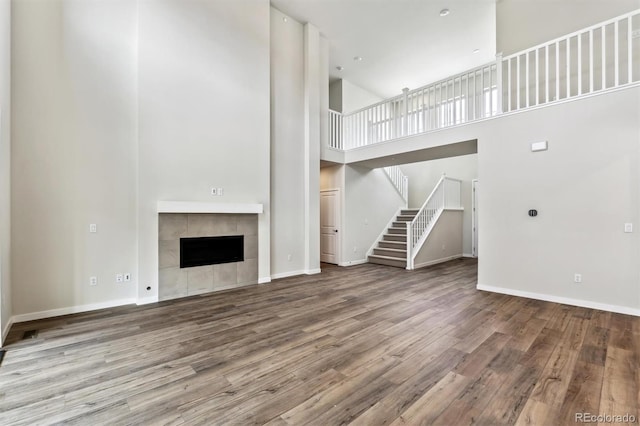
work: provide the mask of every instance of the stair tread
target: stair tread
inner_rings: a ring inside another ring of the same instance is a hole
[[[380,250],[384,250],[396,252],[405,252],[406,254],[406,249],[399,249],[383,247],[377,247],[374,249]]]
[[[406,261],[405,259],[401,258],[394,257],[388,256],[371,254],[369,257],[382,259],[395,261],[402,262]]]

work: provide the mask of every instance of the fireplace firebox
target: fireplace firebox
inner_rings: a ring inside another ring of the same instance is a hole
[[[180,268],[184,268],[244,261],[244,235],[234,235],[232,236],[204,237],[186,238],[180,238]]]

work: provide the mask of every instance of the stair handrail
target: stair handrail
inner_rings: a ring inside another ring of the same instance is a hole
[[[385,173],[400,195],[404,199],[405,208],[408,207],[408,176],[404,175],[402,171],[399,166],[388,166],[383,168]]]
[[[444,173],[417,213],[413,220],[407,224],[407,235],[406,239],[407,245],[407,269],[414,269],[414,262],[415,254],[425,241],[438,218],[446,208],[460,208],[460,186],[461,180],[447,177]],[[447,183],[456,184],[458,189],[457,193],[447,194]]]

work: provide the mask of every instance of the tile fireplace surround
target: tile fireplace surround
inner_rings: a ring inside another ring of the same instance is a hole
[[[258,214],[248,213],[168,213],[159,211],[158,229],[159,241],[159,300],[166,300],[255,284],[258,282]],[[239,262],[184,268],[180,269],[180,238],[187,237],[229,236],[227,235],[244,235],[244,262]]]

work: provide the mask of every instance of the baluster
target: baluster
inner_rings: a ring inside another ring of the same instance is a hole
[[[566,91],[566,98],[569,98],[571,95],[570,74],[570,53],[571,39],[570,37],[566,39],[566,86],[567,84]]]
[[[536,98],[535,96],[536,101],[536,105],[540,105],[539,96],[539,49],[535,49],[535,65],[536,69],[535,72],[535,76],[536,84],[535,82],[536,94]]]
[[[619,22],[615,20],[614,27],[614,87],[619,87]]]
[[[601,59],[602,81],[602,85],[601,90],[604,90],[606,87],[606,24],[601,27]]]
[[[593,28],[589,32],[589,91],[591,94],[594,90],[594,54],[593,43],[594,45],[593,36]]]
[[[508,98],[508,111],[512,111],[512,86],[511,81],[512,67],[511,62],[512,58],[509,58],[507,63],[508,79],[508,94],[507,92]]]
[[[582,95],[582,34],[578,34],[577,38],[578,57],[577,62],[578,60],[578,95]]]
[[[556,87],[555,100],[559,100],[560,98],[560,73],[559,75],[560,69],[560,43],[561,42],[557,41],[555,47],[556,58],[555,65],[556,70],[555,75]]]
[[[628,71],[627,84],[632,83],[633,79],[633,68],[632,45],[632,18],[630,15],[627,19],[627,37],[628,59]]]
[[[520,77],[521,73],[520,66],[520,61],[521,55],[517,55],[516,66],[517,70],[516,81],[517,90],[516,95],[516,109],[520,109],[521,105],[520,96],[521,88]]]
[[[496,55],[496,101],[497,99],[496,112],[497,114],[501,114],[503,111],[503,95],[504,97],[503,88],[503,67],[502,54],[501,52]]]
[[[545,102],[548,103],[549,101],[549,45],[546,45],[545,48]]]
[[[529,70],[530,66],[529,62],[530,52],[526,52],[525,71],[525,89],[526,97],[525,95],[526,104],[525,102],[526,107],[530,107],[530,96],[529,91],[530,81]]]

